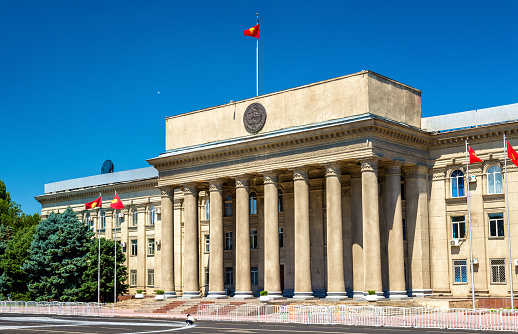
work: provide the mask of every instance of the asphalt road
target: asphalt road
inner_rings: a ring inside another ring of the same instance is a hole
[[[373,333],[456,333],[477,333],[474,331],[435,329],[397,328],[371,327],[359,327],[332,325],[275,324],[271,323],[250,323],[198,321],[194,326],[187,326],[184,322],[167,319],[135,318],[116,318],[82,317],[42,315],[0,314],[0,333],[29,334],[63,333],[70,334],[103,333],[118,334],[169,333],[180,331],[187,334],[224,333],[241,333],[245,334],[266,333],[272,334],[289,333],[310,333],[325,334],[348,333],[354,334]],[[498,333],[485,331],[484,333]]]

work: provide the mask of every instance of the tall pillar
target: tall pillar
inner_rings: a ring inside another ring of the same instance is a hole
[[[326,298],[336,300],[346,299],[344,272],[343,242],[342,225],[341,186],[341,167],[339,163],[325,165],[326,184],[327,240],[327,267],[328,289]]]
[[[268,295],[273,298],[282,297],[280,278],[280,266],[279,243],[279,228],[278,195],[278,174],[274,172],[264,173],[264,248],[264,290],[268,291]]]
[[[406,201],[407,225],[408,247],[408,254],[410,266],[410,270],[409,295],[419,297],[431,295],[430,262],[429,249],[430,243],[428,227],[428,188],[427,184],[428,170],[426,166],[415,166],[405,170],[406,189],[407,191]]]
[[[222,298],[226,296],[224,288],[224,276],[223,245],[224,238],[223,225],[223,194],[222,196],[223,181],[219,180],[213,180],[209,182],[210,201],[210,225],[209,229],[210,233],[210,244],[209,267],[209,289],[208,298]]]
[[[176,297],[176,294],[174,284],[174,243],[173,220],[174,209],[173,200],[174,202],[173,193],[173,189],[161,189],[161,227],[162,231],[161,236],[161,257],[162,287],[165,292],[166,298],[171,298]]]
[[[299,299],[305,299],[312,298],[310,250],[310,235],[309,212],[309,181],[308,168],[303,167],[294,169],[293,175],[294,183],[294,210],[295,224],[294,222],[295,242],[294,250],[295,254],[295,275],[294,298]]]
[[[236,271],[235,298],[252,298],[251,279],[250,252],[250,235],[249,220],[250,216],[249,199],[249,179],[246,175],[242,177],[237,177],[235,181],[236,185]]]
[[[376,290],[376,295],[383,296],[382,285],[380,244],[379,219],[378,190],[378,158],[367,159],[361,160],[362,186],[362,205],[363,227],[364,263],[364,284],[367,291],[372,290]]]
[[[184,198],[184,238],[185,242],[184,247],[184,260],[183,277],[184,279],[183,298],[193,298],[200,297],[199,280],[199,275],[198,238],[198,205],[197,186],[194,184],[187,184],[183,186]]]
[[[387,247],[388,253],[389,289],[388,293],[390,298],[401,298],[406,296],[404,265],[404,248],[403,233],[401,191],[401,164],[396,162],[391,164],[385,169],[386,187],[386,218],[388,234],[388,243]]]
[[[352,234],[352,240],[353,278],[353,298],[362,298],[364,295],[365,286],[364,285],[364,265],[363,242],[363,228],[362,205],[362,185],[361,174],[358,170],[351,172],[351,204]]]

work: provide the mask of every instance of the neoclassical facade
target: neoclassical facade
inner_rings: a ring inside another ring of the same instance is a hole
[[[148,161],[153,167],[48,184],[43,195],[35,198],[42,203],[42,216],[71,206],[88,225],[103,237],[119,239],[127,256],[131,293],[140,288],[152,295],[156,289],[165,290],[169,297],[249,298],[266,289],[273,298],[283,296],[301,299],[324,297],[331,299],[360,298],[373,289],[379,297],[432,296],[471,296],[470,232],[473,241],[475,293],[479,296],[510,296],[510,278],[517,282],[518,249],[513,249],[509,259],[508,238],[515,243],[518,233],[518,169],[508,161],[506,181],[504,175],[505,156],[503,145],[504,133],[512,146],[518,146],[518,106],[514,105],[478,112],[476,117],[462,113],[429,118],[421,118],[421,91],[370,71],[358,73],[262,96],[166,118],[166,151]],[[119,215],[105,207],[101,212],[85,211],[83,203],[93,200],[101,192],[106,203],[116,189],[125,206]],[[466,171],[465,140],[484,161],[469,166],[469,176]],[[509,202],[510,236],[507,227],[506,196]],[[470,231],[468,205],[471,215]]]

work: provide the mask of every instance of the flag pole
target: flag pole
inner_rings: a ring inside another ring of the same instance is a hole
[[[101,250],[101,241],[100,243],[101,234],[100,229],[101,231],[101,221],[100,212],[100,208],[99,206],[97,211],[98,225],[98,303],[100,303],[100,264],[101,254],[100,256]],[[100,194],[100,198],[102,196],[101,192]]]
[[[260,38],[256,38],[257,42],[256,53],[256,96],[258,96],[258,89],[259,83],[258,79],[259,73],[258,71],[259,65],[258,66],[259,60],[259,41],[258,43],[259,39]],[[259,24],[258,15],[258,13],[256,13],[257,17],[257,24]]]
[[[505,183],[506,193],[505,191],[506,209],[507,222],[508,234],[507,236],[508,240],[509,262],[510,289],[511,303],[511,310],[515,309],[514,308],[514,304],[513,281],[513,269],[511,253],[511,236],[510,223],[509,212],[508,197],[507,164],[507,160],[508,156],[505,133],[504,133],[503,137],[504,141],[504,157]]]
[[[116,263],[117,259],[117,243],[116,245],[117,239],[117,230],[119,219],[117,209],[115,209],[116,221],[114,232],[114,245],[115,243],[114,250],[114,304],[116,304],[117,300],[117,288],[116,283],[117,285],[117,278],[116,280],[117,274],[116,275],[117,265]],[[117,194],[116,191],[115,194]]]
[[[466,170],[467,178],[466,182],[468,206],[469,233],[470,238],[470,266],[471,272],[472,294],[472,307],[475,311],[475,290],[473,265],[473,258],[472,235],[471,217],[470,206],[470,202],[469,171],[468,148],[468,143],[466,139],[465,141],[466,163]]]

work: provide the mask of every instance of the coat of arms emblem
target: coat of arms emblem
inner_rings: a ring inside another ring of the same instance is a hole
[[[266,111],[263,105],[259,103],[251,103],[247,108],[243,116],[243,122],[246,130],[250,133],[256,133],[260,131],[263,127],[265,123],[266,119]]]

